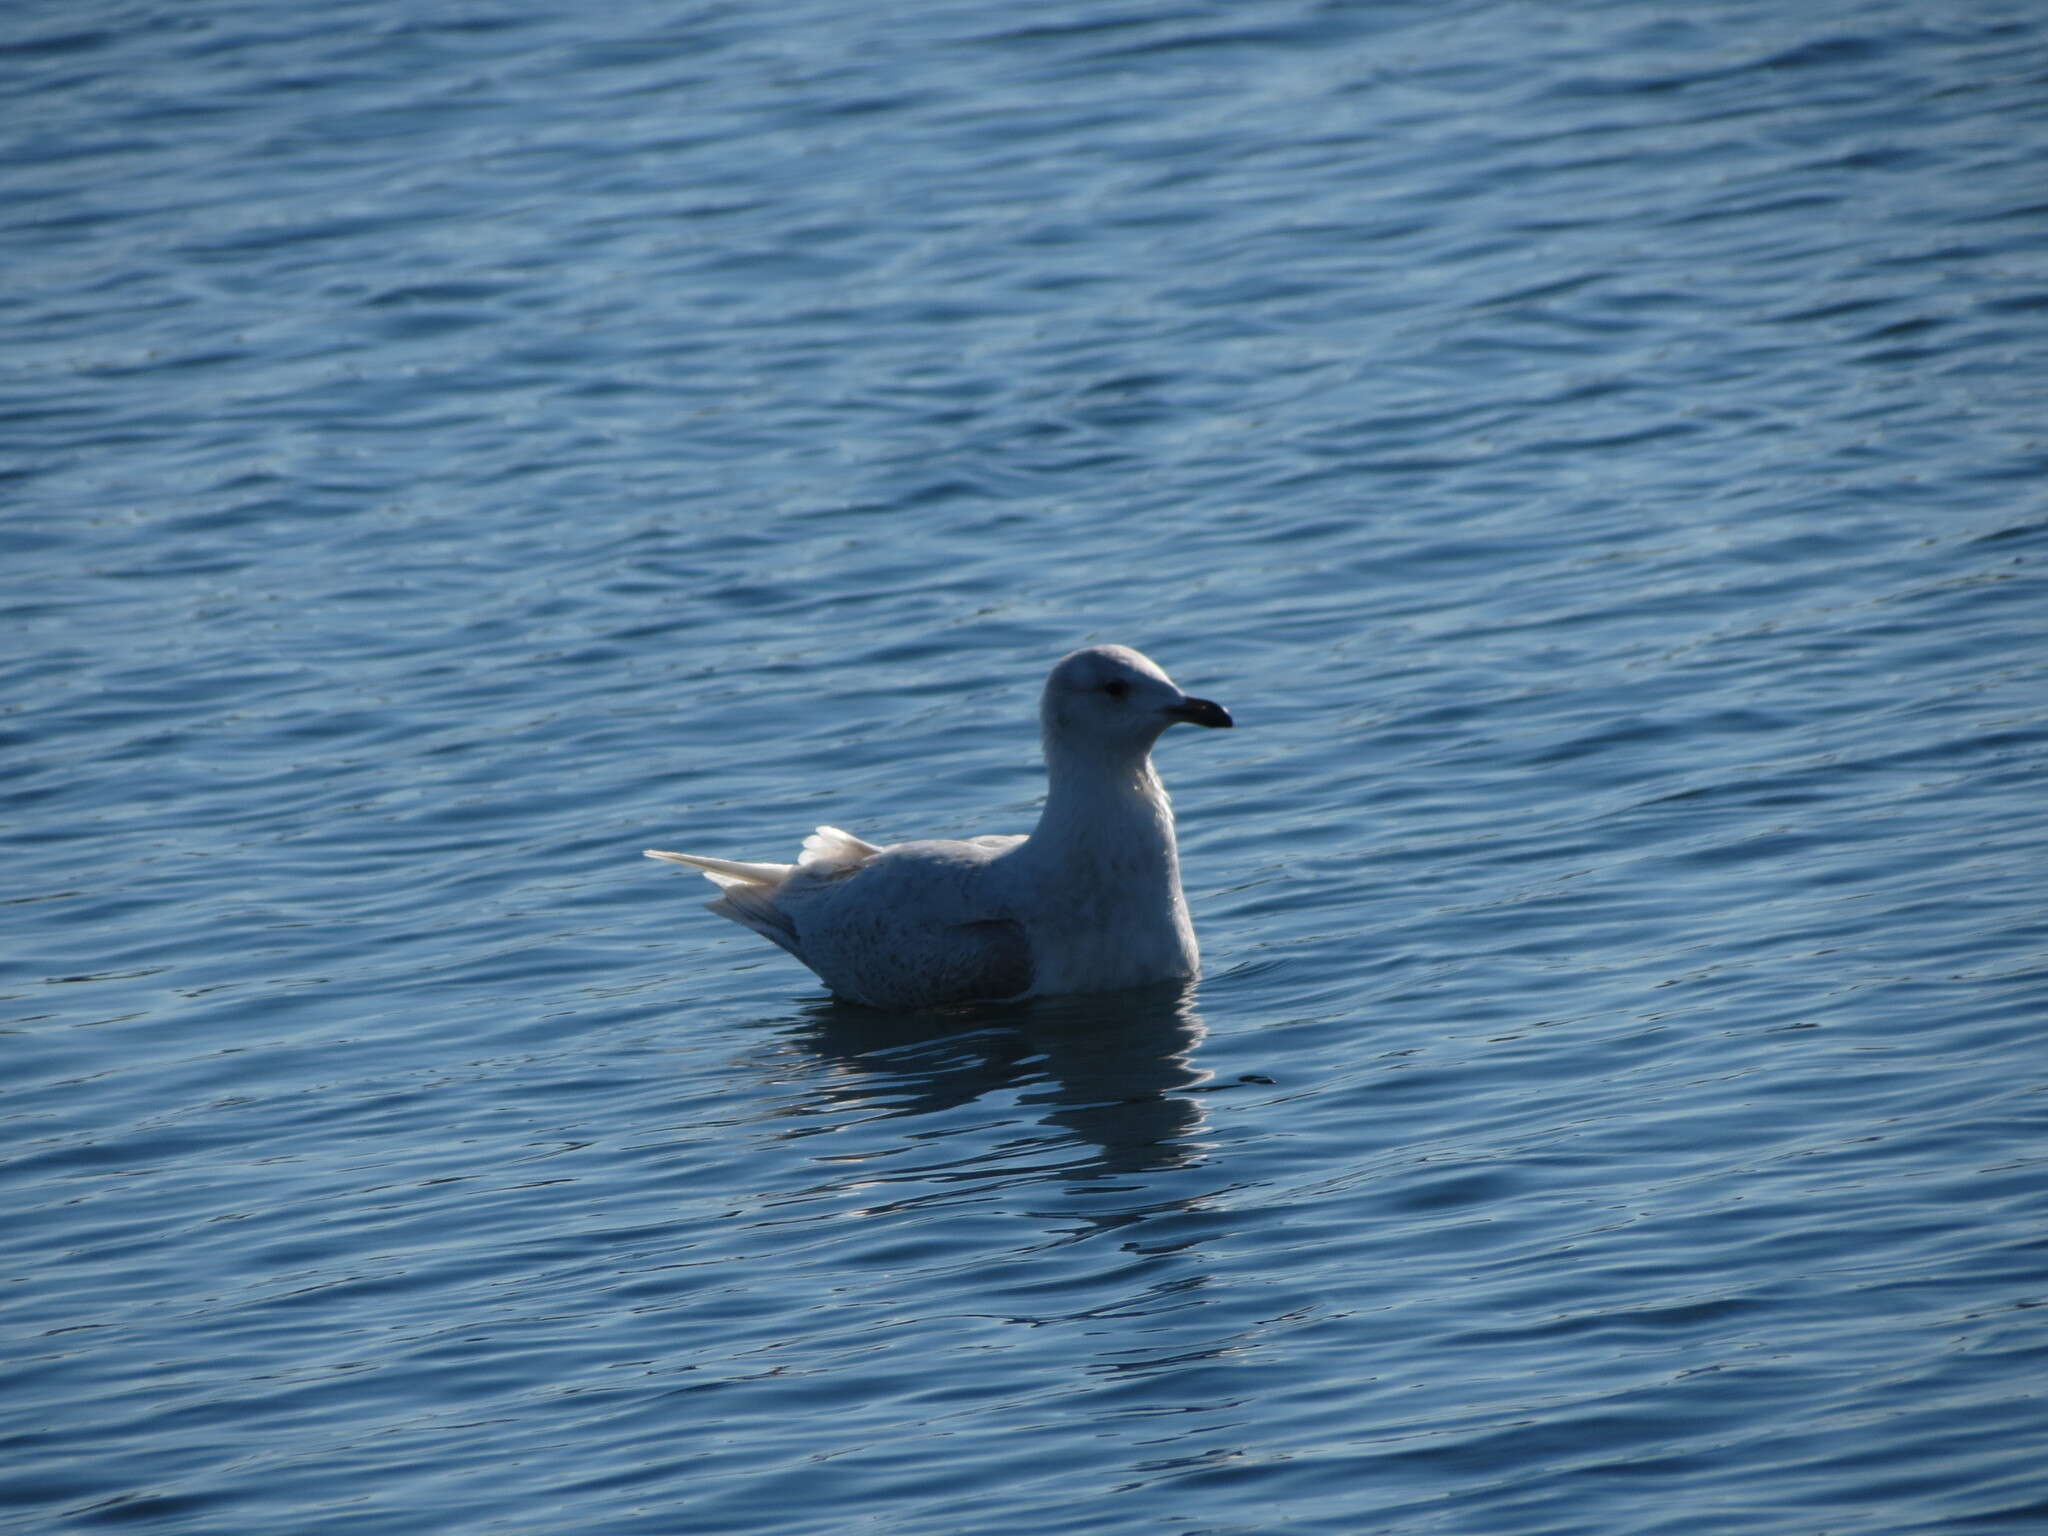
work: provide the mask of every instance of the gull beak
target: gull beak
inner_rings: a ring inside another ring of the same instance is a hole
[[[1232,717],[1223,706],[1205,699],[1186,697],[1178,704],[1169,708],[1167,713],[1172,720],[1212,728],[1231,728],[1234,724]]]

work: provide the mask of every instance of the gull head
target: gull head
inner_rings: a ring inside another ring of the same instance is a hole
[[[1089,746],[1116,755],[1144,756],[1164,730],[1179,722],[1214,728],[1231,728],[1234,720],[1221,705],[1185,694],[1156,663],[1132,648],[1107,644],[1079,650],[1061,659],[1049,676],[1042,699],[1041,723],[1048,748]]]

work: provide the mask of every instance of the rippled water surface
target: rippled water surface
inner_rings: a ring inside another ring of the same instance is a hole
[[[2048,921],[2048,21],[2022,2],[973,4],[29,3],[0,17],[0,411],[6,416],[1,544],[0,1526],[30,1532],[1221,1534],[2023,1532],[2048,1525]],[[1208,974],[1191,989],[909,1017],[834,1004],[793,961],[701,910],[702,883],[638,858],[645,845],[780,859],[819,821],[880,838],[1029,829],[1041,788],[1032,709],[1049,662],[1092,639],[1139,644],[1242,726],[1162,744]]]

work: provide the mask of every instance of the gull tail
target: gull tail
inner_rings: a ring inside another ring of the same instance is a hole
[[[709,910],[761,935],[801,959],[795,931],[788,918],[775,906],[774,895],[796,866],[778,863],[752,863],[656,850],[644,850],[645,856],[697,869],[721,888],[721,897],[706,904]]]
[[[645,850],[645,856],[696,869],[721,888],[721,897],[707,904],[708,909],[768,939],[804,961],[794,921],[777,904],[776,898],[784,884],[801,871],[805,885],[840,880],[855,873],[883,849],[838,828],[820,825],[805,841],[798,864],[738,861],[657,850]]]
[[[744,885],[779,885],[792,873],[795,866],[789,864],[745,862],[650,849],[644,851],[644,856],[698,869],[724,887],[731,881]]]

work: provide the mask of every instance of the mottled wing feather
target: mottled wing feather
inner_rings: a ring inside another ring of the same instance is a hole
[[[995,918],[961,923],[906,920],[885,911],[870,911],[843,918],[827,932],[809,928],[802,915],[798,920],[799,956],[839,995],[875,1006],[915,1007],[1012,997],[1030,991],[1033,971],[1028,940],[1020,923]]]
[[[1028,940],[1021,924],[1006,920],[988,920],[962,925],[959,931],[980,949],[979,971],[990,988],[982,996],[987,999],[1000,999],[1020,996],[1030,990],[1033,982],[1033,964]]]
[[[775,903],[797,936],[795,952],[839,995],[872,1005],[913,1007],[1015,996],[1031,990],[1034,968],[1026,929],[990,900],[995,896],[985,877],[992,862],[1017,840],[999,844],[938,841],[889,847],[849,875],[808,865],[778,891]]]

